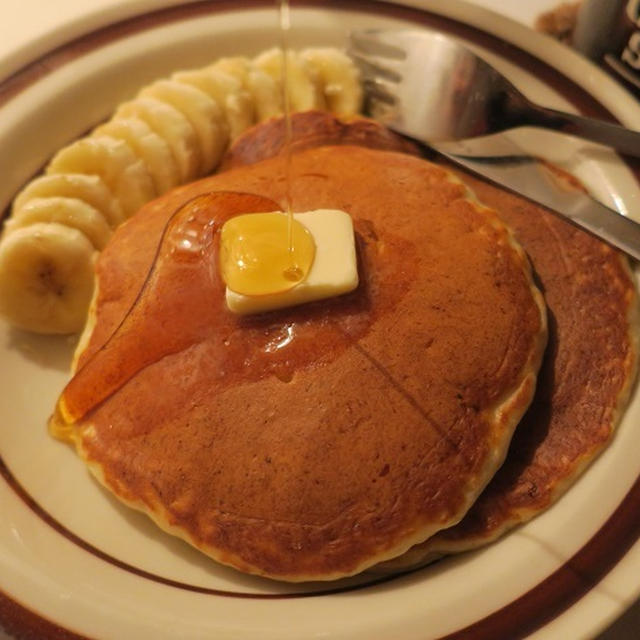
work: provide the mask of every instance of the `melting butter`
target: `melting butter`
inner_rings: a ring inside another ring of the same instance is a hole
[[[358,275],[354,233],[351,217],[345,211],[326,209],[293,214],[294,223],[293,262],[301,278],[297,281],[287,280],[287,271],[292,263],[287,243],[287,216],[281,213],[267,214],[247,214],[230,219],[221,230],[221,273],[226,285],[226,303],[230,311],[243,315],[279,309],[348,293],[358,286]],[[267,233],[264,239],[259,239],[259,232],[266,220],[265,216],[278,219],[277,225],[282,227],[276,241],[275,234]],[[307,242],[311,242],[314,249],[309,262],[309,251]]]

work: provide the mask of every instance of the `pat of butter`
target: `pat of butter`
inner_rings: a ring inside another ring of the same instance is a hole
[[[313,237],[316,247],[315,258],[306,278],[290,289],[276,293],[260,295],[244,295],[226,288],[226,303],[230,311],[243,315],[259,313],[298,305],[347,293],[356,288],[358,284],[357,262],[353,226],[351,218],[346,212],[338,210],[321,209],[312,211],[292,214],[295,219],[306,227]]]

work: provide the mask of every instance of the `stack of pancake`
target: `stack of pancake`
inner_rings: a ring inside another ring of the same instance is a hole
[[[357,240],[360,286],[342,297],[250,317],[238,317],[226,310],[217,259],[219,226],[233,214],[283,209],[287,188],[283,122],[275,120],[248,131],[233,145],[219,174],[174,190],[147,205],[115,232],[96,266],[97,290],[75,363],[75,375],[62,394],[51,423],[53,433],[71,440],[95,476],[122,501],[149,514],[164,530],[180,536],[216,560],[243,571],[289,581],[337,579],[375,567],[395,571],[485,543],[550,505],[608,441],[628,396],[636,361],[636,295],[626,261],[609,247],[527,202],[415,155],[413,148],[369,120],[342,122],[324,113],[294,115],[291,196],[294,211],[341,208],[352,216]]]

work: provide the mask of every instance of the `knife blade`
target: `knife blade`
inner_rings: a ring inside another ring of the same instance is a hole
[[[604,205],[587,194],[576,190],[563,189],[541,161],[527,154],[518,146],[504,135],[473,141],[462,141],[450,143],[430,144],[420,143],[458,165],[504,188],[543,206],[609,243],[635,259],[640,261],[640,223]]]

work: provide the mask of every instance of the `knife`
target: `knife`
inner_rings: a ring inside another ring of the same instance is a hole
[[[427,145],[420,141],[427,149],[431,149],[456,164],[506,189],[542,205],[602,239],[635,259],[640,261],[640,224],[628,217],[602,204],[584,192],[562,189],[542,162],[526,153],[503,134],[479,139]]]

